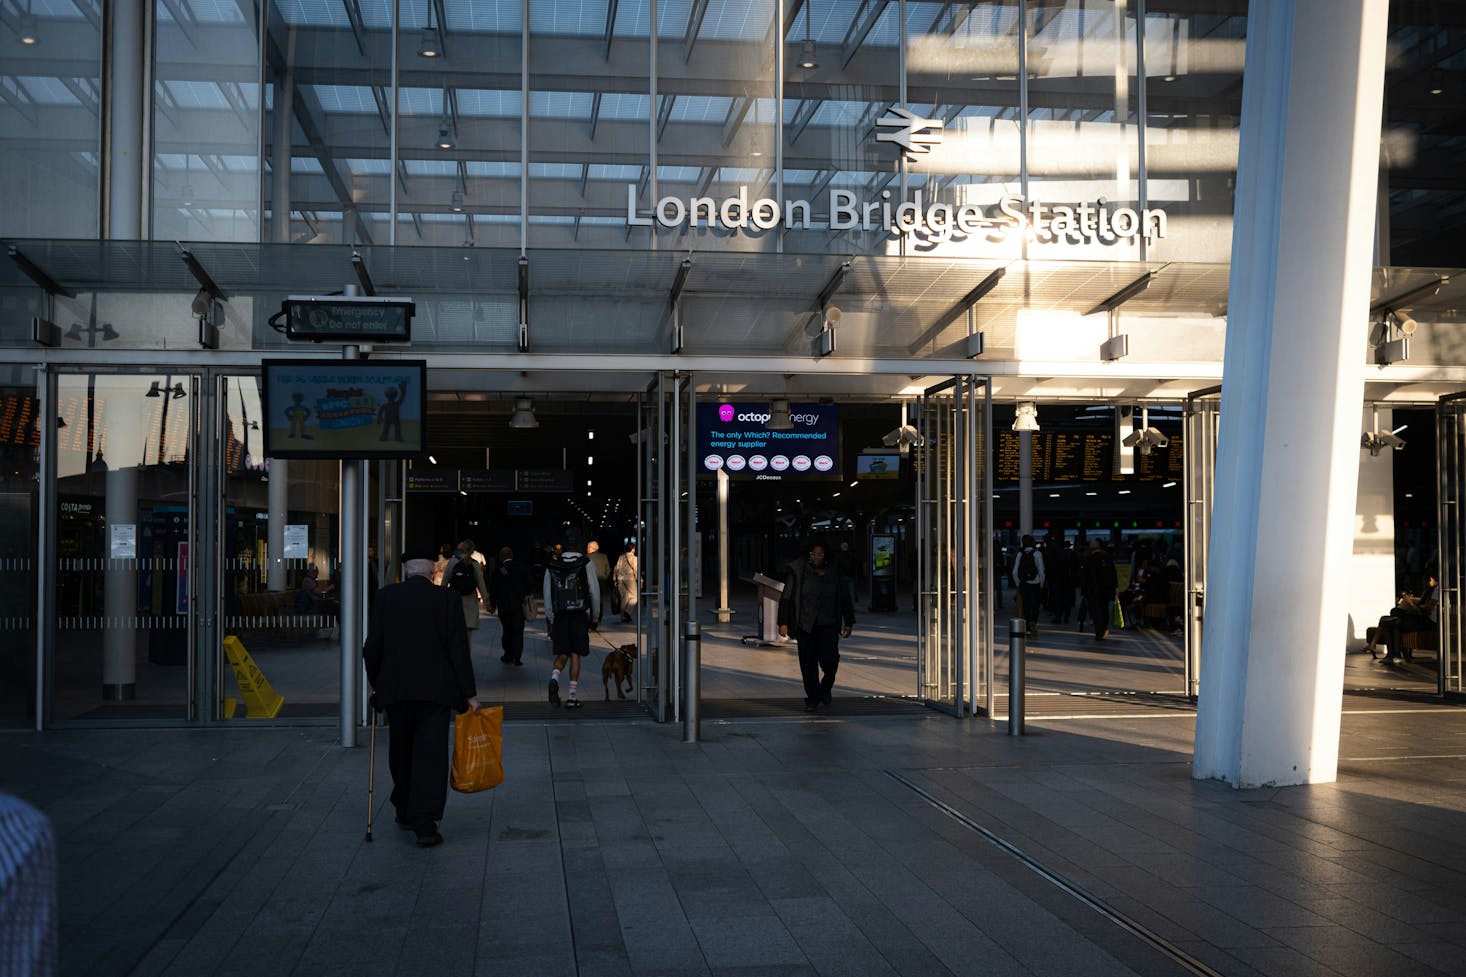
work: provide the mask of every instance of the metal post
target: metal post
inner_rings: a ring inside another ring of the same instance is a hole
[[[700,634],[700,625],[694,620],[688,620],[685,624],[683,640],[684,674],[683,684],[685,695],[683,710],[683,743],[696,743],[700,741],[699,712]]]
[[[340,671],[339,720],[340,746],[355,747],[358,688],[358,675],[363,671],[359,656],[362,643],[360,628],[365,562],[361,546],[361,527],[364,522],[362,490],[365,461],[342,461],[341,466],[341,520],[340,532],[342,585],[339,613],[339,659]],[[347,346],[343,352],[345,360],[355,360],[361,356],[357,346]]]
[[[1020,736],[1024,734],[1025,639],[1026,625],[1024,618],[1010,619],[1009,650],[1010,663],[1009,670],[1009,699],[1008,736]]]

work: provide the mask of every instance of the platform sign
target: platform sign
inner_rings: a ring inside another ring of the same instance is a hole
[[[735,481],[834,480],[841,479],[839,409],[830,404],[790,404],[792,430],[767,431],[770,403],[707,402],[698,404],[697,430],[698,444],[698,476],[713,479],[720,470]]]

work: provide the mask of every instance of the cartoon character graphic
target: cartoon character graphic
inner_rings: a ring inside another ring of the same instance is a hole
[[[283,412],[290,423],[288,438],[299,438],[313,441],[314,437],[306,432],[306,422],[313,410],[304,404],[304,394],[298,391],[291,394],[292,403],[285,408]]]
[[[384,391],[385,400],[378,408],[376,419],[381,426],[379,441],[387,441],[389,431],[395,432],[395,441],[403,442],[400,414],[408,383],[404,380],[399,383],[396,388],[389,387]]]

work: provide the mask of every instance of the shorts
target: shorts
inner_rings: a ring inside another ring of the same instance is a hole
[[[589,615],[582,612],[558,614],[551,623],[550,634],[554,656],[566,655],[589,656]]]

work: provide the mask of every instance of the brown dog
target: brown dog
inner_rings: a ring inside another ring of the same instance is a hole
[[[625,699],[626,695],[622,688],[624,682],[627,691],[633,690],[633,664],[638,651],[635,643],[622,645],[609,651],[603,661],[602,668],[603,687],[606,693],[606,700],[609,701],[609,682],[614,678],[617,686],[618,698]]]

